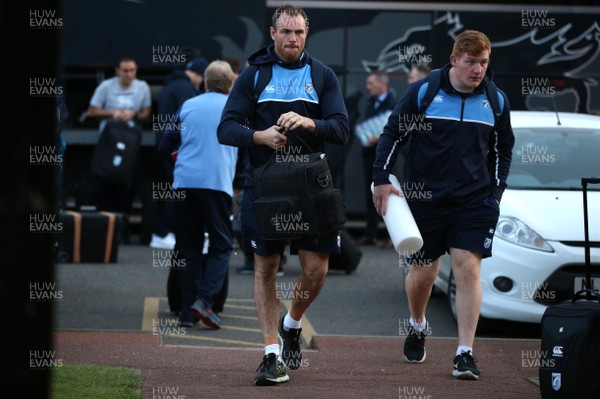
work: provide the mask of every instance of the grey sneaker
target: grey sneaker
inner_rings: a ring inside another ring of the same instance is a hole
[[[286,372],[283,364],[277,359],[277,355],[273,354],[268,354],[263,357],[263,361],[257,369],[257,374],[255,380],[255,385],[260,386],[267,386],[285,382],[289,380],[289,377]]]
[[[201,320],[205,325],[210,327],[214,329],[221,329],[221,321],[217,314],[209,307],[206,306],[203,301],[199,298],[192,304],[191,309],[192,315],[197,318]]]

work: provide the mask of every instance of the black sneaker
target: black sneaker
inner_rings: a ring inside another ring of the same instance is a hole
[[[191,309],[192,315],[197,318],[201,320],[205,325],[210,327],[214,329],[221,329],[221,321],[217,314],[210,308],[205,305],[203,301],[199,298],[192,304]]]
[[[263,361],[257,369],[258,374],[256,376],[255,381],[255,385],[262,386],[274,385],[278,383],[282,383],[288,381],[289,377],[286,372],[283,364],[277,359],[277,355],[273,354],[268,354],[263,357]]]
[[[289,331],[285,331],[283,324],[284,317],[281,317],[279,324],[279,338],[281,346],[281,356],[283,364],[290,369],[295,370],[299,368],[301,363],[302,357],[300,346],[302,342],[301,337],[301,333],[302,329],[290,329]]]
[[[452,375],[460,379],[473,380],[477,380],[480,375],[480,370],[476,367],[477,359],[473,356],[471,351],[463,352],[455,357],[453,361],[453,370]]]
[[[428,329],[428,324],[425,329],[421,332],[417,332],[412,326],[410,326],[408,335],[405,340],[404,345],[404,356],[406,361],[410,363],[422,363],[426,358],[426,354],[425,343],[426,333]]]

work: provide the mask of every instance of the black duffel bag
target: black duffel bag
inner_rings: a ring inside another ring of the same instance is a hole
[[[282,240],[295,239],[305,236],[319,236],[324,234],[338,232],[343,226],[346,220],[342,191],[334,187],[332,177],[325,153],[315,153],[291,155],[281,151],[277,151],[269,161],[255,170],[254,177],[258,198],[253,205],[258,223],[259,233],[264,240]]]

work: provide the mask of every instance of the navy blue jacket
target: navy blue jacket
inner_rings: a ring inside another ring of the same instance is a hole
[[[157,125],[162,128],[156,132],[156,144],[160,145],[163,136],[168,122],[173,122],[170,118],[175,116],[182,105],[185,101],[199,94],[188,77],[183,70],[177,70],[169,74],[165,79],[165,83],[159,95],[158,102],[158,113],[163,116]]]
[[[490,70],[479,87],[469,94],[459,93],[451,86],[448,75],[450,68],[449,63],[443,68],[441,88],[429,106],[423,119],[419,114],[420,105],[428,84],[428,77],[411,85],[396,105],[380,138],[373,174],[374,185],[389,184],[388,178],[401,146],[410,143],[407,164],[407,187],[416,187],[431,194],[431,203],[444,204],[458,204],[491,196],[499,202],[505,188],[510,166],[514,137],[510,121],[510,107],[506,95],[498,89],[498,96],[502,112],[496,129],[494,129],[494,116],[485,91],[485,85],[493,76]],[[417,131],[412,130],[412,123],[416,123]]]
[[[254,183],[252,174],[255,168],[267,162],[275,151],[264,145],[254,145],[252,138],[254,131],[267,129],[274,125],[282,114],[292,111],[315,120],[316,130],[313,134],[301,129],[294,130],[288,136],[288,141],[301,148],[300,153],[325,152],[324,142],[345,144],[349,138],[348,116],[337,78],[331,68],[324,66],[323,90],[320,99],[312,85],[310,58],[305,50],[297,62],[289,63],[281,61],[275,54],[272,44],[253,54],[248,60],[249,66],[245,68],[236,80],[225,106],[217,132],[220,143],[247,149],[245,164],[245,186],[253,187]],[[260,65],[272,65],[272,78],[259,97],[258,102],[254,101],[254,89]],[[252,111],[255,106],[254,116],[251,120],[251,126],[246,126],[246,121]],[[305,148],[300,141],[293,139],[298,134],[311,149]]]

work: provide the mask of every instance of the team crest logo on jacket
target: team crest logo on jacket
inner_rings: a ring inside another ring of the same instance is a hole
[[[486,109],[490,107],[490,104],[488,100],[483,100],[483,108]]]
[[[306,83],[305,88],[306,89],[306,93],[310,94],[314,91],[314,87],[313,87],[312,83]]]

